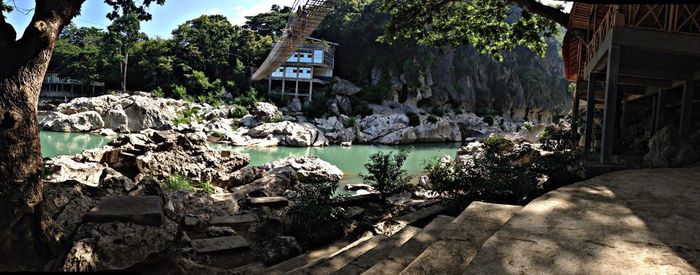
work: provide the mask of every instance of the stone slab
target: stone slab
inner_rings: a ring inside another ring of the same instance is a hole
[[[337,241],[329,245],[297,256],[293,258],[277,264],[266,269],[262,274],[283,274],[284,272],[310,265],[320,260],[328,257],[342,250],[356,242],[344,239],[343,240]]]
[[[496,232],[514,215],[523,208],[521,206],[473,202],[453,221],[444,228],[439,240],[432,244],[399,274],[459,274],[463,272],[486,240]]]
[[[333,274],[337,275],[342,274],[346,275],[355,274],[360,274],[371,267],[378,262],[386,258],[393,250],[398,248],[418,233],[422,229],[412,226],[407,226],[384,241],[378,246],[356,258]]]
[[[548,193],[534,200],[525,207],[485,243],[467,268],[466,274],[697,274],[700,269],[700,206],[700,167],[672,169],[645,169],[621,171],[603,175],[570,185]]]
[[[408,214],[395,218],[394,220],[401,223],[410,224],[414,223],[414,222],[428,218],[432,216],[435,216],[447,210],[447,207],[441,204],[436,204],[431,206],[430,206]]]
[[[254,206],[262,206],[279,207],[283,207],[288,205],[289,204],[289,200],[287,198],[283,197],[252,197],[254,198],[249,198],[249,203]]]
[[[226,216],[222,216],[214,217],[209,220],[209,224],[212,225],[230,225],[250,223],[255,222],[258,220],[256,216],[252,214],[244,214],[242,215]]]
[[[445,227],[455,219],[449,216],[438,215],[425,227],[408,241],[398,248],[393,250],[386,258],[380,261],[361,274],[373,274],[377,275],[390,274],[397,274],[407,266],[427,248],[434,242],[438,240],[444,227]]]
[[[151,225],[158,226],[163,224],[164,219],[162,201],[161,197],[155,196],[142,196],[138,197],[124,196],[119,196],[115,197],[105,197],[100,200],[95,207],[85,214],[84,221],[101,222],[110,222],[114,221],[131,222],[146,225]]]
[[[246,239],[241,236],[228,236],[226,237],[222,237],[203,239],[196,239],[191,241],[191,244],[194,250],[199,253],[205,253],[221,251],[250,247]]]
[[[375,235],[369,239],[358,244],[350,248],[335,254],[326,259],[317,262],[308,267],[290,272],[288,274],[308,274],[321,275],[332,274],[356,258],[377,246],[388,237],[381,235]]]

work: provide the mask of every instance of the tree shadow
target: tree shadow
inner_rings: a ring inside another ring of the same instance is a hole
[[[533,201],[507,223],[503,228],[487,241],[472,261],[466,273],[522,273],[526,274],[595,273],[697,273],[700,268],[700,222],[700,191],[696,188],[700,180],[700,168],[640,170],[629,170],[604,175],[553,191]]]

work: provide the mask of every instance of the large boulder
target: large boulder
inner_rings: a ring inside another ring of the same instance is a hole
[[[434,142],[458,142],[462,141],[461,132],[459,126],[455,123],[439,117],[436,122],[431,122],[426,119],[422,121],[420,125],[414,127],[417,142],[429,143]]]
[[[58,111],[65,114],[72,114],[89,111],[94,111],[100,114],[104,114],[105,113],[119,103],[126,95],[122,95],[118,96],[114,95],[103,95],[96,97],[86,97],[76,98],[66,103],[60,104],[57,108]]]
[[[319,146],[324,146],[328,145],[328,141],[325,137],[323,133],[310,123],[298,123],[286,121],[273,123],[268,123],[261,125],[249,130],[246,135],[256,139],[275,139],[279,141],[279,145],[298,147]]]
[[[351,96],[361,92],[362,89],[353,83],[347,80],[342,79],[338,77],[333,78],[332,92],[333,94],[338,95]]]
[[[302,111],[302,104],[299,98],[300,97],[294,97],[288,102],[287,107],[288,112],[297,113]]]
[[[94,111],[86,111],[84,112],[76,113],[69,115],[61,113],[55,112],[48,116],[48,117],[41,121],[41,129],[60,132],[87,132],[99,129],[104,126],[104,122],[99,114]]]
[[[138,132],[145,129],[168,130],[174,128],[173,121],[177,116],[175,108],[172,103],[168,104],[172,101],[161,99],[157,99],[141,96],[131,96],[121,102],[121,106],[128,118],[128,129],[132,132]]]
[[[260,166],[268,170],[283,167],[290,167],[296,171],[298,180],[302,182],[328,182],[341,180],[343,176],[343,172],[336,166],[323,160],[316,156],[303,156],[299,157],[290,157],[272,162],[264,164]]]
[[[104,128],[110,128],[116,131],[123,132],[129,132],[129,127],[128,123],[129,119],[127,115],[121,107],[121,105],[117,105],[112,109],[107,112],[103,117],[104,121]]]
[[[409,137],[413,135],[408,132],[413,131],[407,129],[409,120],[407,116],[403,114],[375,114],[364,118],[358,122],[358,127],[357,138],[360,143],[374,143],[397,144],[396,140],[405,137]],[[391,134],[392,136],[385,138],[384,137]],[[400,131],[402,132],[395,133],[395,132]]]
[[[114,271],[124,270],[153,259],[153,257],[166,252],[172,248],[178,232],[178,224],[166,218],[164,223],[159,226],[137,224],[130,222],[115,222],[97,223],[91,222],[82,224],[75,233],[74,240],[69,250],[61,271],[76,272]]]
[[[268,122],[272,122],[279,119],[283,117],[282,111],[279,111],[278,107],[273,104],[265,102],[257,102],[255,105],[255,114],[261,121]]]
[[[335,115],[345,114],[349,114],[352,113],[352,107],[350,99],[347,96],[337,95],[336,96],[332,98],[327,102],[328,108],[331,113]]]
[[[688,139],[682,138],[678,133],[677,126],[673,125],[667,125],[653,135],[649,142],[648,147],[649,151],[644,158],[644,165],[651,167],[679,167],[688,165],[697,162],[700,158],[697,150]]]

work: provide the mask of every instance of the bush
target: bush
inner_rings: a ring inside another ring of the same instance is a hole
[[[187,101],[193,101],[192,98],[187,95],[187,89],[184,87],[179,85],[175,85],[172,89],[173,89],[173,94],[178,98]]]
[[[205,181],[200,183],[200,187],[202,191],[208,194],[212,194],[215,193],[215,190],[213,185],[209,181]]]
[[[354,128],[356,124],[356,118],[354,117],[350,117],[348,120],[348,125],[345,126],[347,127]]]
[[[489,126],[493,126],[495,122],[495,118],[491,115],[486,115],[488,116],[483,117],[483,122],[489,125]]]
[[[156,87],[156,88],[152,90],[151,95],[158,98],[163,98],[165,95],[162,88],[160,87]]]
[[[530,122],[531,121],[527,121],[522,124],[524,125],[522,125],[525,130],[529,131],[533,129],[534,127],[534,123]]]
[[[362,179],[363,179],[364,183],[372,186],[381,193],[381,198],[384,200],[391,194],[404,189],[408,186],[411,178],[403,168],[404,163],[408,157],[408,151],[402,149],[397,155],[392,152],[386,153],[378,152],[370,156],[369,162],[364,165],[368,172],[368,175],[359,174]]]
[[[435,115],[430,115],[429,117],[428,115],[427,121],[431,123],[437,123],[438,121],[438,117],[434,116]]]
[[[177,116],[173,121],[173,122],[176,126],[178,125],[185,124],[189,124],[197,119],[197,115],[200,109],[195,107],[196,108],[186,108],[181,111],[177,111]]]
[[[420,119],[420,117],[414,112],[408,112],[406,114],[409,120],[409,126],[418,126],[421,124]]]
[[[246,108],[242,106],[237,104],[233,104],[229,115],[230,115],[231,118],[241,118],[249,114],[249,112]]]
[[[170,176],[166,181],[164,188],[165,191],[169,192],[182,191],[180,190],[188,191],[192,191],[194,190],[191,183],[189,179],[183,176],[179,175],[174,175],[176,176]]]
[[[438,107],[438,106],[434,106],[431,112],[431,113],[436,116],[440,117],[444,116],[444,110]]]
[[[338,229],[339,221],[343,219],[347,213],[346,208],[332,205],[334,193],[338,186],[338,182],[320,182],[318,183],[311,183],[299,184],[294,187],[291,198],[290,206],[284,212],[283,217],[295,237],[301,241],[306,242],[322,242],[328,238],[328,233]]]
[[[216,131],[215,131],[211,133],[211,136],[218,138],[222,138],[226,135],[224,133]]]

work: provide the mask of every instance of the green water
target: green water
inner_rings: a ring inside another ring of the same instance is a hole
[[[446,144],[423,144],[399,146],[367,145],[354,145],[350,147],[331,146],[327,147],[272,147],[268,148],[236,147],[219,144],[211,144],[215,150],[228,150],[248,154],[251,158],[251,167],[291,156],[306,156],[315,155],[339,167],[345,174],[344,178],[341,183],[360,182],[359,173],[366,173],[364,165],[368,160],[370,155],[376,152],[397,152],[404,148],[412,149],[404,167],[411,175],[417,175],[421,172],[424,161],[445,155],[455,156],[457,148],[461,145],[454,143]],[[109,142],[110,138],[92,134],[80,133],[65,133],[41,131],[40,136],[42,148],[42,156],[47,157],[53,157],[63,155],[76,155],[86,149],[98,148],[104,146]]]
[[[251,158],[251,165],[259,165],[276,160],[292,156],[306,156],[315,155],[335,165],[343,171],[345,175],[341,183],[355,183],[360,181],[359,174],[367,172],[363,165],[368,161],[370,155],[377,152],[397,152],[404,148],[410,149],[410,154],[403,167],[412,175],[418,175],[422,170],[424,162],[433,158],[448,155],[455,157],[457,149],[460,147],[460,143],[443,143],[441,144],[422,144],[395,146],[373,145],[354,145],[351,147],[331,146],[327,147],[308,147],[304,148],[292,147],[276,147],[264,148],[236,147],[218,144],[213,145],[214,149],[221,150],[229,150],[237,152],[249,154]]]

